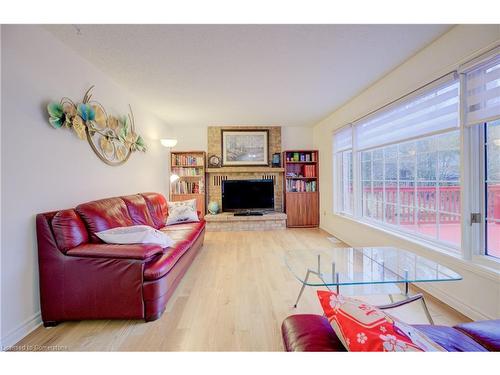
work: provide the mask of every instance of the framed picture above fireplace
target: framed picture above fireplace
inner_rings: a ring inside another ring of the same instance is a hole
[[[222,155],[222,166],[256,166],[269,165],[269,130],[223,130],[221,139]]]

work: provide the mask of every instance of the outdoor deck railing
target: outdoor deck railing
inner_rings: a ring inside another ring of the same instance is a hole
[[[400,209],[399,216],[399,225],[436,223],[437,217],[436,211],[439,207],[439,223],[460,223],[461,205],[460,200],[461,192],[459,186],[434,187],[431,186],[427,187],[399,187],[399,205]],[[368,205],[365,201],[365,209],[369,211],[371,217],[380,218],[384,217],[383,197],[384,191],[383,187],[373,188],[373,194],[371,189],[365,189],[364,196],[371,194],[373,196],[367,199],[373,203]],[[397,219],[398,191],[397,187],[385,187],[385,217],[387,222],[397,224]],[[489,186],[487,199],[488,205],[487,210],[488,218],[500,220],[500,185]]]

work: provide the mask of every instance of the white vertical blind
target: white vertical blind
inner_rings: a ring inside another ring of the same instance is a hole
[[[469,126],[495,120],[500,118],[500,54],[495,55],[489,61],[481,63],[480,65],[465,73],[465,124]]]
[[[401,141],[459,127],[459,83],[456,73],[452,73],[383,108],[359,120],[354,123],[356,133],[357,149],[361,150]]]
[[[351,125],[347,125],[335,133],[334,134],[334,152],[338,152],[347,150],[352,148],[352,127]]]

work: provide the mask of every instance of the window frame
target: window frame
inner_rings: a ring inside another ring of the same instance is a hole
[[[433,246],[442,248],[448,252],[456,254],[460,253],[461,244],[454,244],[448,241],[441,240],[416,231],[407,230],[401,226],[400,221],[401,204],[399,200],[400,195],[399,184],[401,180],[399,175],[400,163],[399,148],[398,151],[398,156],[396,157],[397,175],[395,180],[387,180],[385,174],[385,151],[382,160],[383,176],[382,180],[374,180],[373,175],[373,151],[378,150],[382,150],[389,146],[398,146],[405,143],[414,142],[419,140],[438,136],[444,134],[456,132],[460,138],[460,129],[455,129],[437,133],[399,142],[363,150],[357,152],[359,156],[364,152],[372,152],[370,160],[371,164],[371,179],[366,181],[363,177],[363,171],[361,166],[364,161],[362,157],[358,156],[358,165],[361,173],[361,177],[359,181],[361,190],[359,197],[361,204],[361,210],[358,214],[357,219],[362,222],[367,222],[374,226],[379,226],[383,227],[387,230],[391,230],[403,235],[407,235],[419,240],[432,244]],[[382,183],[384,190],[382,197],[382,210],[383,216],[381,220],[368,216],[364,214],[363,183],[369,180],[373,186],[374,181]],[[439,220],[441,214],[446,213],[440,209],[439,194],[441,181],[437,174],[435,181],[419,181],[418,176],[417,157],[415,157],[415,162],[414,177],[412,181],[416,190],[419,183],[432,183],[435,188],[436,200],[434,209],[423,209],[435,214],[436,218],[436,236],[438,236],[442,224]],[[397,215],[397,223],[394,224],[386,221],[385,212],[386,205],[385,182],[395,182],[397,189],[397,203],[394,204]],[[417,202],[418,196],[415,192],[413,206],[403,206],[411,209],[417,214],[421,208]],[[462,231],[462,209],[459,214],[448,213],[452,215],[460,216],[460,228]],[[458,181],[458,185],[461,189],[461,177]],[[436,168],[438,168],[439,160],[437,160]],[[439,148],[434,151],[439,154]],[[462,192],[460,188],[460,196]]]
[[[353,217],[355,212],[354,181],[355,183],[354,172],[353,153],[353,149],[349,148],[336,152],[334,156],[334,177],[336,182],[335,189],[337,191],[336,195],[336,199],[334,199],[334,206],[333,210],[335,214],[340,214]],[[351,153],[352,173],[351,179],[353,188],[351,212],[345,210],[344,201],[345,201],[344,190],[344,183],[345,179],[344,172],[344,166],[343,162],[345,153]]]
[[[332,157],[333,161],[333,171],[332,175],[334,179],[333,189],[334,188],[333,206],[332,210],[334,214],[337,214],[351,217],[355,217],[356,208],[355,210],[356,202],[354,188],[355,182],[356,182],[354,166],[354,147],[353,149],[354,141],[353,137],[354,135],[354,128],[350,123],[334,131],[332,139],[333,153]],[[343,172],[344,171],[343,164],[343,155],[346,151],[351,153],[352,172],[352,180],[353,190],[352,197],[353,203],[350,212],[344,210],[344,198],[343,183],[344,179]],[[349,129],[351,133],[351,140],[350,147],[346,147],[339,150],[335,150],[336,137]]]
[[[484,123],[464,130],[469,130],[471,144],[468,150],[470,158],[469,168],[473,179],[468,181],[479,181],[470,185],[470,204],[468,208],[467,225],[470,235],[466,243],[464,255],[464,259],[468,260],[481,265],[498,269],[500,268],[500,258],[486,254],[486,191],[485,168],[486,164],[485,155]],[[470,224],[470,214],[478,211],[481,215],[481,223],[473,225]]]

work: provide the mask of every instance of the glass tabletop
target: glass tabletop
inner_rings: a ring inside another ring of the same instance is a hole
[[[362,248],[336,248],[317,250],[304,249],[287,251],[285,255],[285,263],[294,276],[305,285],[314,286],[323,286],[408,283],[417,282],[435,282],[461,280],[461,275],[446,267],[436,262],[408,251],[391,247],[366,247]]]

